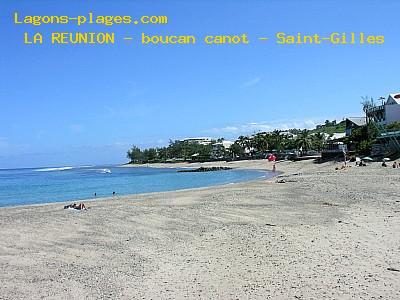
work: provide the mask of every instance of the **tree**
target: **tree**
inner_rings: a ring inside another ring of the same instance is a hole
[[[130,148],[127,152],[127,158],[131,159],[130,160],[130,163],[137,163],[142,161],[142,154],[141,149],[134,145],[132,145],[131,150]]]
[[[305,129],[298,134],[296,141],[297,147],[299,150],[300,148],[302,152],[305,151],[310,150],[308,149],[312,148],[312,138],[309,132],[309,130]]]
[[[312,136],[312,143],[314,148],[318,151],[320,152],[324,146],[326,141],[326,138],[324,133],[320,132],[316,133]]]
[[[274,149],[277,149],[278,151],[282,150],[283,146],[283,136],[281,135],[279,130],[274,130],[271,136],[271,138],[272,144]]]
[[[163,148],[158,148],[157,150],[157,154],[158,158],[164,161],[165,161],[169,158],[168,155],[168,148],[166,147],[161,147]]]
[[[259,133],[255,135],[253,139],[254,146],[258,151],[263,152],[267,150],[268,150],[269,146],[268,134],[266,133]]]
[[[243,151],[244,153],[246,149],[250,151],[252,150],[253,142],[249,137],[245,136],[239,136],[238,140],[236,142],[242,147]]]
[[[352,130],[351,136],[348,139],[356,145],[356,151],[357,153],[362,155],[366,155],[370,154],[371,148],[372,146],[375,142],[376,138],[378,135],[378,131],[376,127],[372,124],[371,123],[369,124]]]
[[[242,146],[236,141],[235,143],[231,145],[228,151],[231,157],[240,157],[244,154],[244,150]]]
[[[360,97],[362,98],[362,102],[361,102],[363,109],[364,112],[366,113],[371,109],[375,107],[377,105],[374,102],[373,98],[368,96],[364,96],[366,97]]]

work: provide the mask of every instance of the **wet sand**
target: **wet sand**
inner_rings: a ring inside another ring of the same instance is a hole
[[[377,164],[340,170],[332,163],[314,164],[310,161],[277,163],[277,170],[284,172],[277,178],[208,188],[118,197],[84,202],[91,208],[85,211],[63,210],[63,203],[5,208],[0,208],[0,299],[7,299],[184,299],[267,299],[345,299],[400,298],[400,169],[384,168]],[[218,164],[202,164],[245,168],[273,168],[266,160]]]

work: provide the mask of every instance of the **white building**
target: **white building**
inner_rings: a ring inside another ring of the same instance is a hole
[[[367,110],[366,114],[369,121],[374,121],[382,125],[388,125],[398,121],[400,121],[400,93],[395,94],[390,94],[387,99],[382,105],[373,107]]]
[[[332,141],[341,139],[345,137],[346,135],[346,133],[333,133],[332,135],[328,135],[327,138],[327,140],[331,140]]]
[[[400,93],[398,94],[393,94],[389,95],[388,99],[386,102],[385,106],[386,120],[386,124],[388,125],[398,121],[400,121]]]
[[[213,143],[212,146],[212,152],[211,157],[214,159],[218,159],[223,158],[225,154],[225,150],[227,150],[235,143],[231,141],[222,140],[224,141]]]
[[[197,137],[193,138],[186,138],[181,140],[181,142],[188,142],[190,144],[210,145],[212,143],[212,139],[209,137]]]

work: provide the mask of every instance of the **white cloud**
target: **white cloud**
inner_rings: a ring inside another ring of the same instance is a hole
[[[240,85],[241,88],[247,88],[257,85],[259,82],[260,84],[261,78],[259,77],[255,77],[245,82]]]
[[[265,122],[250,122],[243,124],[235,125],[231,125],[219,128],[214,128],[210,130],[206,130],[205,132],[210,133],[217,135],[231,135],[233,136],[246,135],[255,133],[260,132],[278,130],[286,130],[294,128],[301,129],[311,129],[315,128],[317,124],[323,124],[326,119],[314,118],[308,118],[301,120],[280,120]]]

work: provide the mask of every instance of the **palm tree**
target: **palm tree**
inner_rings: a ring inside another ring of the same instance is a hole
[[[250,151],[252,147],[253,143],[253,142],[249,137],[245,136],[239,136],[237,141],[238,145],[240,145],[244,151],[244,153],[247,148]]]
[[[267,150],[269,146],[269,144],[268,137],[266,133],[257,133],[253,139],[254,145],[254,146],[258,151],[263,152]]]
[[[247,137],[241,135],[241,136],[238,137],[237,141],[236,141],[238,145],[240,145],[244,150],[245,146],[245,145]]]
[[[319,133],[316,133],[312,136],[314,147],[320,152],[323,147],[324,147],[326,140],[325,134],[321,132],[317,132]]]
[[[306,151],[312,147],[312,138],[309,132],[309,130],[305,129],[300,132],[300,133],[297,137],[296,144],[297,142],[297,147],[302,153],[305,151]]]
[[[273,142],[274,148],[278,150],[278,151],[282,150],[283,146],[283,136],[281,135],[279,130],[276,130],[272,132],[271,138]]]

